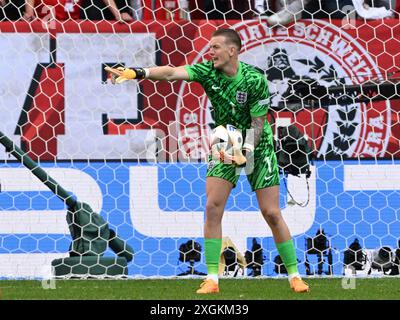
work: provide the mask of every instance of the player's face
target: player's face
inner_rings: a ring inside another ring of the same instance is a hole
[[[230,62],[232,57],[234,53],[235,47],[232,45],[226,43],[226,40],[224,36],[215,36],[217,37],[212,37],[209,44],[210,48],[209,53],[213,62],[215,68],[218,69],[223,69],[225,65],[226,65]]]

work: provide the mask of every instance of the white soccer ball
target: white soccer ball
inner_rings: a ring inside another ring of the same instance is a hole
[[[242,134],[240,130],[233,126],[228,124],[226,127],[229,137],[229,141],[231,144],[233,149],[239,150],[242,148],[243,140]]]
[[[242,146],[243,140],[242,135],[240,130],[233,126],[228,124],[226,127],[221,125],[213,129],[213,130],[210,136],[210,141],[211,153],[213,160],[220,160],[220,152],[223,151],[227,154],[232,155],[235,149],[240,150]]]

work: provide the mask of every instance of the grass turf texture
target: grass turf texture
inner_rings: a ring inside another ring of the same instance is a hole
[[[356,279],[356,289],[342,289],[342,278],[320,279],[314,278],[305,280],[310,284],[311,292],[304,294],[296,294],[292,292],[286,279],[252,279],[248,280],[226,279],[220,280],[220,293],[215,295],[198,295],[194,293],[202,280],[196,279],[137,280],[56,280],[56,289],[43,289],[41,281],[27,280],[19,280],[15,281],[1,280],[0,285],[3,300],[28,300],[32,299],[39,300],[49,299],[54,300],[60,299],[65,300],[69,299],[78,300],[99,300],[103,299],[112,300],[128,299],[135,300],[220,300],[228,299],[233,300],[356,300],[360,299],[383,300],[400,300],[400,278]]]

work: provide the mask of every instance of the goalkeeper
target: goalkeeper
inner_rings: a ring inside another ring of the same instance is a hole
[[[114,83],[121,83],[128,80],[137,79],[165,80],[172,81],[177,80],[196,81],[202,85],[213,106],[216,126],[230,124],[235,126],[243,132],[252,132],[246,135],[242,150],[233,156],[221,153],[221,159],[230,159],[230,163],[210,159],[206,176],[206,192],[207,198],[204,231],[205,243],[205,256],[208,274],[196,293],[206,294],[219,292],[218,279],[218,270],[222,239],[222,231],[221,224],[225,206],[231,191],[235,186],[239,178],[238,166],[242,166],[247,162],[254,163],[251,172],[246,171],[249,183],[255,192],[262,215],[271,229],[279,253],[287,269],[290,286],[294,292],[309,292],[309,287],[301,278],[298,272],[295,248],[288,227],[281,214],[279,203],[279,174],[276,156],[274,151],[272,130],[266,119],[266,115],[269,105],[269,94],[267,81],[263,75],[253,67],[239,61],[238,55],[241,49],[241,40],[237,32],[231,29],[219,29],[214,32],[209,44],[211,60],[190,66],[172,67],[166,66],[147,68],[116,69],[106,68],[112,75]]]

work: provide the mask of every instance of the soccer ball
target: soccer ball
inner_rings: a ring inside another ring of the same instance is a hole
[[[221,160],[221,151],[223,151],[229,155],[233,155],[235,150],[240,150],[242,146],[243,142],[242,134],[240,130],[233,126],[228,124],[226,127],[221,125],[213,129],[213,130],[210,136],[210,145],[212,158],[215,160]]]

